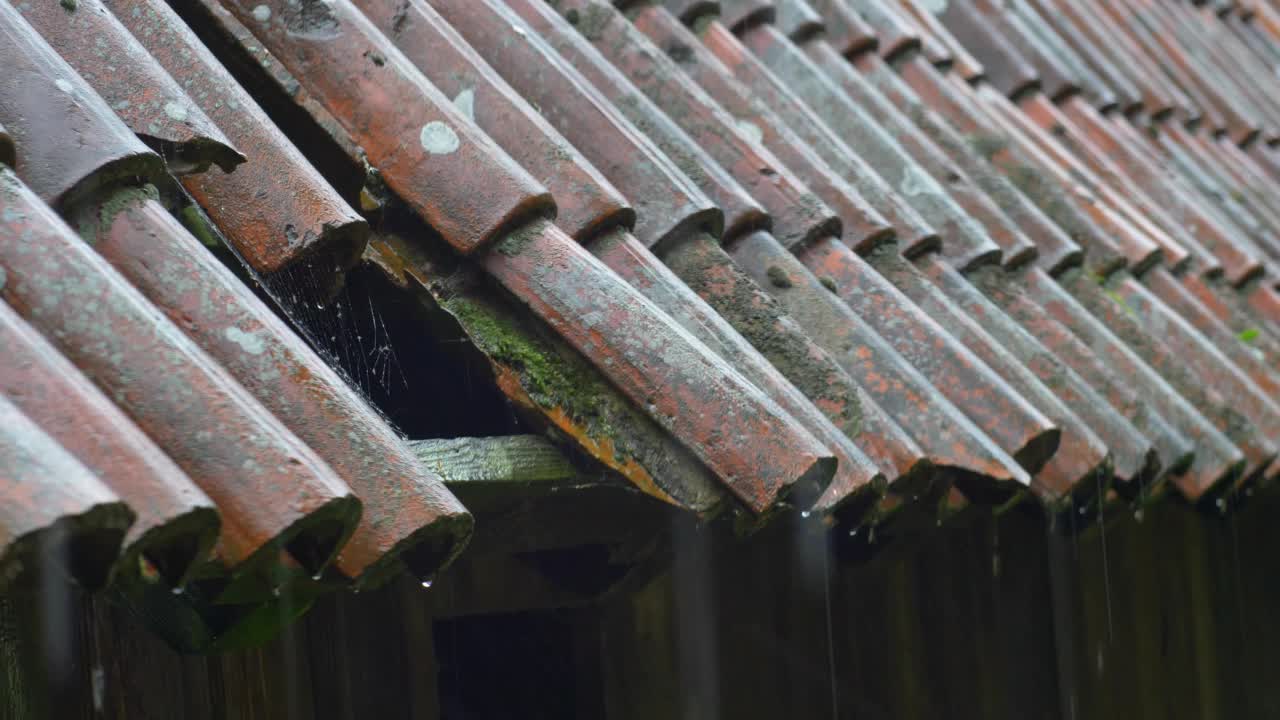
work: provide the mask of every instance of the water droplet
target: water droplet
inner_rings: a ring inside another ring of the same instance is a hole
[[[181,587],[175,587],[171,589],[171,593],[176,596],[184,594],[184,589]]]
[[[432,587],[433,583],[433,579],[429,579],[423,580],[421,584],[423,588],[428,589]]]
[[[280,597],[281,593],[280,588],[278,587],[273,587],[272,590],[272,595],[275,597]]]
[[[807,518],[811,515],[810,511],[802,511],[801,513],[801,517],[803,518]]]

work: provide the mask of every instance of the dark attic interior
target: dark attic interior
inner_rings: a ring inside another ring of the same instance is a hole
[[[0,0],[0,720],[821,719],[1198,720],[1280,717],[1280,522],[1280,1],[1262,0]]]

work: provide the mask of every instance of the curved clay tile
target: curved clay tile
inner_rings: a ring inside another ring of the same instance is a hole
[[[692,198],[705,198],[667,158],[537,36],[511,47],[501,42],[510,27],[523,21],[488,0],[482,4],[445,0],[435,6],[459,24],[459,29],[527,99],[537,104],[571,141],[608,171],[623,192],[640,206],[641,241],[645,246],[667,248],[687,241],[704,231],[701,204],[693,204]],[[842,416],[825,417],[790,382],[701,298],[628,233],[588,244],[588,248],[769,395],[836,454],[839,466],[828,495],[832,506],[863,489],[879,470],[862,462],[862,452],[834,425]]]
[[[197,105],[105,7],[101,0],[78,0],[74,3],[23,3],[18,7],[23,16],[108,104],[126,124],[164,158],[169,170],[176,174],[203,172],[215,163],[225,172],[230,172],[245,160]]]
[[[215,505],[166,454],[73,365],[6,304],[0,300],[0,344],[6,349],[0,355],[0,393],[92,472],[138,516],[124,541],[118,570],[127,574],[138,573],[141,561],[154,566],[170,587],[181,587],[193,565],[205,558],[217,538],[220,522]]]
[[[123,538],[134,518],[132,511],[93,474],[5,398],[0,395],[0,491],[5,499],[0,505],[0,591],[35,584],[44,573],[64,572],[88,590],[96,589],[107,581]]]
[[[185,87],[189,96],[249,158],[231,174],[211,172],[181,177],[184,186],[197,200],[244,260],[259,273],[270,274],[305,263],[327,274],[335,267],[345,270],[357,262],[366,242],[368,226],[324,179],[163,0],[107,0],[106,4],[123,21],[161,66]]]
[[[834,462],[814,438],[756,389],[617,278],[542,215],[551,200],[543,188],[526,185],[533,179],[466,118],[349,1],[293,6],[284,0],[254,6],[239,0],[228,3],[235,14],[346,127],[395,191],[459,250],[472,253],[491,240],[494,245],[477,257],[484,268],[589,359],[636,403],[681,440],[720,477],[734,494],[756,512],[769,508],[792,485],[822,487],[829,481]],[[723,421],[732,417],[757,430],[755,446],[743,447],[724,442]],[[404,152],[403,134],[420,127],[420,143]],[[467,209],[486,196],[493,196],[477,218]],[[368,62],[349,65],[353,53]],[[476,160],[458,164],[460,154]],[[680,478],[656,478],[677,485]]]
[[[7,69],[0,77],[1,119],[15,144],[22,148],[13,166],[24,178],[25,183],[49,202],[59,204],[125,178],[144,178],[155,181],[165,175],[163,160],[146,146],[120,121],[75,71],[54,51],[8,2],[0,6],[0,61]],[[78,136],[93,137],[92,145],[83,145],[68,140]]]
[[[10,172],[0,169],[0,211],[10,220],[0,225],[0,266],[8,277],[0,296],[41,332],[144,430],[217,505],[224,523],[219,549],[233,572],[278,552],[281,546],[293,547],[306,567],[317,572],[329,562],[353,528],[359,513],[359,503],[328,467],[99,256]]]

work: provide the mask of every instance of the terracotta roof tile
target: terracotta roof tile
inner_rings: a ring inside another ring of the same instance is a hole
[[[560,431],[583,451],[626,477],[647,492],[678,503],[700,514],[713,514],[724,505],[716,480],[690,453],[600,377],[568,347],[527,323],[537,323],[483,287],[473,267],[462,267],[441,248],[403,244],[402,233],[435,237],[424,225],[385,231],[366,255],[366,261],[381,270],[392,283],[412,293],[425,304],[441,308],[461,326],[461,331],[490,362],[498,389],[517,406],[538,414],[538,422]],[[298,103],[349,160],[363,163],[364,153],[333,117],[226,11],[213,4],[205,20],[228,34],[235,47],[246,50],[290,101]],[[659,489],[656,478],[679,478]],[[720,212],[708,202],[702,217]],[[368,185],[359,192],[367,198]]]
[[[702,23],[701,40],[745,87],[775,113],[794,134],[813,148],[823,148],[822,159],[877,209],[894,228],[894,237],[909,255],[937,248],[939,241],[938,233],[924,221],[920,214],[906,203],[872,167],[837,135],[721,23],[711,21]],[[885,238],[873,237],[871,242],[858,242],[854,236],[846,235],[845,239],[853,247],[861,252],[872,248]]]
[[[221,525],[215,505],[167,455],[116,405],[54,347],[5,303],[0,302],[0,334],[6,351],[0,359],[0,393],[91,472],[137,515],[124,539],[116,572],[137,573],[143,559],[154,566],[175,588],[184,584],[188,570],[211,550]]]
[[[983,15],[970,2],[959,3],[948,3],[938,17],[941,25],[973,54],[987,71],[982,78],[1010,97],[1015,97],[1040,85],[1039,73],[1004,35],[987,32]]]
[[[523,168],[543,180],[557,201],[556,224],[582,244],[617,227],[634,227],[636,212],[619,191],[485,62],[439,14],[422,0],[399,4],[391,0],[354,0],[353,4],[404,53],[424,75]]]
[[[0,590],[35,582],[42,573],[65,572],[86,587],[96,589],[105,582],[123,538],[133,520],[133,512],[92,473],[4,397],[0,397],[0,487],[7,497],[0,515]]]
[[[1141,92],[1122,72],[1109,72],[1107,61],[1093,44],[1071,23],[1054,24],[1050,22],[1047,14],[1030,2],[1023,2],[1013,8],[1013,12],[1022,19],[1026,28],[1048,45],[1051,53],[1067,64],[1089,102],[1104,112],[1117,110],[1124,114],[1132,114],[1140,111],[1142,100]],[[1047,2],[1038,4],[1048,6]]]
[[[12,70],[0,80],[0,91],[6,99],[6,128],[16,146],[23,147],[14,166],[33,190],[54,203],[90,192],[99,186],[124,177],[160,177],[164,171],[162,159],[152,152],[100,101],[85,101],[82,96],[93,93],[67,63],[24,21],[16,10],[6,4],[0,11],[0,31],[6,39],[0,49]],[[65,142],[64,137],[82,133],[89,133],[96,139],[92,146],[81,147]],[[41,157],[41,164],[30,163],[32,157]]]
[[[975,420],[981,419],[980,425],[997,434],[1003,434],[995,427],[1002,427],[1015,433],[1034,426],[1044,419],[1035,410],[1019,419],[1013,406],[1001,406],[999,397],[1016,396],[979,361],[973,358],[938,327],[931,334],[937,344],[931,352],[922,352],[922,347],[907,347],[911,334],[892,333],[886,336],[897,350],[925,372],[936,385]],[[1000,440],[1006,451],[1016,455],[1029,454],[1023,458],[1033,470],[1038,469],[1039,463],[1053,453],[1046,451],[1041,459],[1031,459],[1038,451],[1031,450],[1032,444],[1024,444],[1027,436],[1021,441],[1013,440],[1006,433]],[[972,377],[966,382],[957,382],[958,375],[952,374],[948,377],[946,373],[956,373],[961,366],[978,369],[978,376],[986,376],[981,382]],[[888,324],[896,321],[884,314],[885,308],[873,309],[869,307],[861,308],[865,316]],[[953,356],[959,363],[944,371]],[[883,324],[876,327],[882,334],[888,330],[888,326]],[[910,160],[906,160],[909,172],[916,169]],[[917,310],[913,316],[910,310],[908,316],[921,317]],[[1003,419],[1003,423],[994,422],[996,416]],[[815,38],[813,42],[825,44],[821,39]],[[1048,447],[1056,446],[1056,440],[1052,440]],[[984,395],[984,387],[993,395]],[[911,303],[907,302],[899,307],[909,307]],[[968,388],[961,392],[960,387]]]
[[[413,57],[421,56],[420,66],[448,95],[465,96],[485,112],[476,115],[477,122],[521,163],[546,181],[556,197],[580,195],[599,173],[507,85],[429,7],[415,3],[395,34],[397,44]],[[727,360],[836,452],[841,468],[837,473],[838,499],[873,485],[879,470],[805,399],[712,310],[624,229],[609,229],[610,223],[593,220],[584,222],[562,213],[556,223],[584,227],[575,237],[696,336]],[[626,168],[617,172],[624,187],[648,209],[667,195],[672,210],[701,194],[673,195],[672,191],[688,184],[654,147],[645,142],[632,142],[638,132],[583,90],[582,82],[566,74],[562,78],[559,95],[542,103],[561,107],[568,131],[591,153],[598,147],[608,148],[606,155],[598,155],[611,168]],[[505,32],[512,22],[469,5],[466,14],[474,33],[485,27],[481,18],[489,18],[488,28]],[[548,89],[557,85],[548,76],[555,69],[527,63],[535,73],[524,78]],[[688,218],[666,216],[676,229],[695,226],[702,209],[694,205]],[[599,122],[588,125],[568,121],[580,106],[598,114]],[[652,243],[681,243],[683,232],[669,232]],[[466,47],[451,58],[456,62],[446,67],[442,60],[454,52],[440,44],[447,41],[451,47]],[[614,153],[626,152],[626,162],[609,162]],[[535,53],[536,37],[520,45]],[[574,163],[573,167],[549,167],[550,162]],[[601,189],[613,190],[601,176]],[[632,217],[620,219],[629,227]]]
[[[110,0],[105,4],[120,17],[161,66],[183,84],[188,95],[247,155],[248,161],[233,173],[205,173],[183,177],[183,184],[253,269],[265,275],[293,267],[305,259],[329,276],[334,266],[346,270],[358,260],[366,239],[367,225],[332,188],[168,6],[160,0]]]
[[[302,559],[318,572],[340,547],[359,514],[359,504],[325,464],[266,411],[176,327],[167,321],[10,173],[6,172],[4,197],[8,208],[2,255],[10,281],[3,287],[3,298],[46,335],[133,418],[224,511],[219,553],[230,569],[291,543],[311,548],[313,556]],[[69,70],[51,62],[84,117],[98,119],[93,132],[81,131],[96,142],[85,145],[82,155],[99,158],[108,175],[116,172],[114,158],[129,154],[113,147],[113,138],[131,137],[94,93]],[[46,199],[62,199],[63,207],[99,206],[110,197],[101,172],[78,165],[79,182],[48,182],[49,177],[37,171],[36,178],[46,182]],[[2,26],[35,56],[57,57],[11,9]],[[49,142],[26,145],[19,139],[21,177],[25,161],[38,168],[54,167],[60,154]],[[18,138],[32,135],[40,118],[6,102],[6,121]],[[97,185],[104,197],[81,191],[73,203],[61,189],[73,184],[80,188]],[[32,238],[40,238],[41,253],[26,251]],[[261,499],[280,496],[280,507]],[[64,288],[63,292],[47,292],[46,287]]]
[[[840,218],[827,206],[777,157],[758,142],[696,82],[677,67],[675,63],[620,13],[603,0],[567,0],[557,8],[593,46],[659,108],[675,121],[694,143],[706,150],[708,156],[739,183],[771,216],[770,230],[782,245],[789,247],[842,232]]]
[[[707,517],[725,508],[721,483],[693,454],[590,367],[589,363],[513,303],[489,289],[476,267],[463,264],[443,247],[416,240],[428,231],[413,228],[411,233],[385,232],[376,234],[370,245],[369,260],[414,297],[437,305],[459,324],[461,333],[481,352],[492,371],[493,381],[515,406],[536,415],[541,427],[552,427],[587,453],[646,492],[678,504]]]
[[[915,23],[924,41],[922,50],[928,61],[938,67],[952,70],[967,81],[976,83],[985,77],[985,69],[969,51],[963,47],[950,32],[943,28],[939,20],[921,4],[920,0],[899,0],[898,4],[902,12],[901,17],[906,21]]]
[[[164,158],[168,170],[174,174],[201,173],[215,163],[228,173],[246,159],[223,135],[219,129],[106,8],[100,0],[87,0],[73,5],[58,3],[26,3],[19,6],[19,12],[50,45],[106,102],[127,126]],[[93,37],[92,44],[84,40]]]
[[[868,24],[872,33],[878,40],[877,46],[881,56],[887,60],[893,60],[901,54],[924,49],[925,37],[916,26],[906,20],[890,3],[870,2],[863,0],[823,0],[811,4],[822,9],[828,26],[825,30],[833,45],[844,55],[852,57],[854,48],[848,47],[842,39],[850,35],[860,36],[866,32],[853,24],[860,19]],[[780,2],[782,8],[798,6],[802,3]],[[846,8],[844,12],[835,11],[840,4]]]
[[[808,493],[827,484],[833,464],[810,435],[700,344],[678,331],[672,321],[626,286],[555,226],[537,218],[545,209],[529,188],[515,189],[531,177],[463,116],[355,7],[343,1],[314,16],[281,3],[264,23],[247,4],[230,3],[240,18],[351,133],[391,186],[458,250],[479,251],[478,242],[458,240],[465,237],[490,238],[495,244],[479,258],[485,269],[588,357],[632,399],[683,440],[754,511],[765,511],[788,486],[798,482]],[[491,191],[514,199],[499,215],[493,215],[494,202],[484,201],[484,215],[473,220],[489,228],[478,232],[464,206]],[[339,25],[345,30],[338,37],[376,55],[358,72],[341,61],[348,53],[330,41]],[[452,141],[433,150],[438,132],[473,138],[475,162],[463,162],[451,170],[458,149],[473,146]],[[421,129],[422,141],[412,152],[421,161],[409,164],[396,152],[405,133]],[[375,84],[381,96],[398,107],[375,115],[365,95]],[[722,437],[753,437],[764,444],[757,447],[729,446]],[[468,199],[449,200],[433,190],[443,182]],[[741,431],[724,434],[720,423],[740,417]],[[694,396],[705,409],[694,414],[683,410]],[[405,128],[382,127],[391,116]],[[679,478],[654,478],[658,483],[679,482]]]
[[[824,32],[828,40],[839,52],[847,57],[852,58],[862,53],[880,50],[880,37],[874,28],[858,14],[853,6],[841,0],[818,0],[810,4],[812,13],[802,13],[806,17],[817,17],[809,22],[815,26],[814,31]],[[785,5],[780,6],[780,11],[785,14],[799,9],[799,6]],[[895,54],[892,48],[885,48],[884,52],[890,55]],[[786,31],[791,37],[797,34],[793,31]]]
[[[838,236],[848,238],[849,243],[856,246],[873,245],[894,231],[892,226],[846,181],[841,177],[770,108],[751,93],[678,19],[661,6],[649,6],[630,18],[636,27],[665,52],[688,77],[700,85],[720,107],[731,115],[736,125],[790,168],[799,180],[834,211],[842,223]]]
[[[44,334],[126,412],[218,504],[224,518],[219,554],[232,570],[295,540],[314,545],[313,568],[318,572],[338,549],[359,515],[359,503],[320,459],[246,393],[241,387],[98,256],[10,173],[3,171],[5,216],[20,218],[4,224],[0,254],[8,279],[2,297]],[[41,244],[41,253],[25,251],[36,238]],[[64,292],[47,292],[48,287],[65,288]]]
[[[347,130],[386,179],[388,184],[456,249],[465,254],[490,246],[511,228],[521,226],[531,217],[554,213],[554,201],[544,187],[511,160],[435,87],[350,3],[292,5],[273,1],[264,3],[230,2],[224,4]]]

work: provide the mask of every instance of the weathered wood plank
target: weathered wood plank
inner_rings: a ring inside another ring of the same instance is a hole
[[[460,485],[476,483],[494,483],[516,485],[552,484],[561,485],[579,478],[579,472],[562,452],[544,438],[532,434],[505,437],[434,439],[411,441],[409,446],[421,462],[441,476],[452,489]]]

